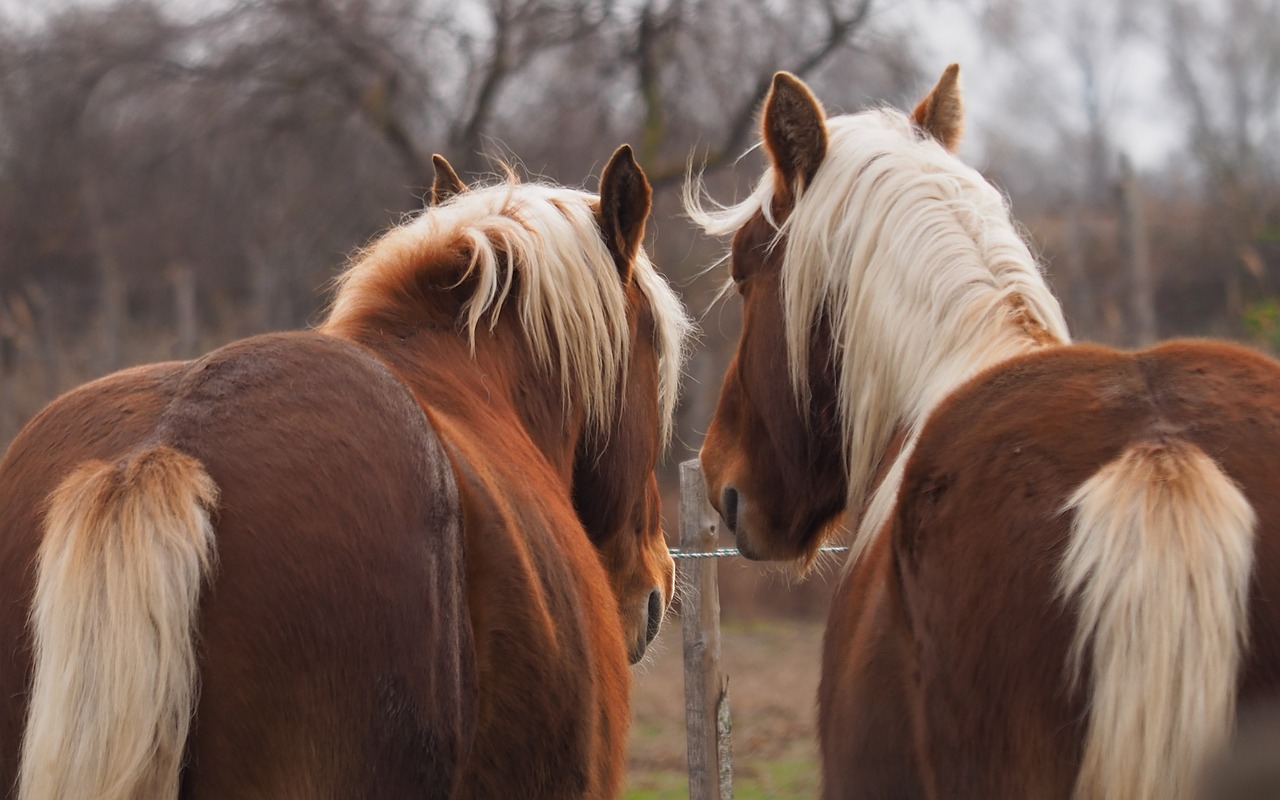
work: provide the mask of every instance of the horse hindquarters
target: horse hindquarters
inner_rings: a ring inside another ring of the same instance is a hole
[[[208,514],[218,491],[198,461],[162,445],[143,451],[116,465],[90,461],[71,474],[52,495],[38,561],[36,590],[31,618],[35,642],[34,681],[23,748],[18,798],[39,800],[79,796],[100,800],[175,797],[197,683],[193,625],[200,586],[214,561],[214,537]]]
[[[991,470],[936,472],[930,451],[904,491],[895,536],[906,610],[919,667],[914,685],[921,756],[932,796],[1007,798],[1187,798],[1204,757],[1221,744],[1232,723],[1252,553],[1252,511],[1241,492],[1202,451],[1186,443],[1143,443],[1140,439],[1092,475],[1060,468],[1062,463],[1088,463],[1087,458],[1049,459],[1063,448],[1010,447],[990,458]],[[1061,483],[1040,482],[1040,461]],[[1015,465],[1024,482],[1001,470]]]
[[[1196,445],[1176,441],[1135,444],[1085,482],[1067,504],[1074,518],[1061,574],[1061,591],[1078,607],[1079,623],[1071,653],[1071,670],[1091,676],[1092,694],[1081,769],[1075,791],[1076,798],[1191,797],[1206,758],[1225,745],[1233,727],[1242,650],[1247,634],[1247,603],[1253,560],[1255,512],[1238,487]]]
[[[450,798],[474,731],[476,694],[472,640],[465,607],[465,569],[457,489],[449,459],[413,398],[382,366],[353,346],[309,333],[245,339],[190,365],[121,374],[56,401],[17,437],[0,467],[0,602],[15,613],[0,618],[7,667],[0,674],[0,782],[16,785],[20,744],[27,729],[25,771],[53,785],[27,796],[160,798],[177,794],[197,798]],[[63,667],[71,680],[92,679],[112,693],[79,697],[133,715],[181,692],[192,625],[188,614],[197,606],[199,695],[150,712],[154,722],[130,718],[167,761],[153,768],[121,753],[127,742],[104,716],[94,728],[46,702],[77,696],[60,684],[40,690]],[[58,740],[71,737],[106,766],[87,771],[126,770],[145,785],[99,788],[94,778],[66,774]],[[162,630],[166,652],[148,656],[169,669],[167,686],[134,663]],[[153,539],[187,570],[168,584],[158,579]],[[213,541],[198,545],[216,487],[217,568],[209,572]],[[26,644],[37,635],[77,654],[71,658]],[[140,632],[102,630],[104,622],[143,619]],[[126,591],[126,578],[144,573],[151,594]],[[49,634],[56,624],[82,633],[66,642]],[[39,590],[28,571],[42,545]],[[121,677],[95,664],[111,655]],[[32,597],[47,611],[25,616]],[[201,551],[205,559],[193,575],[189,564]],[[79,599],[55,593],[79,586]],[[28,704],[28,670],[37,689]],[[146,614],[124,614],[129,602]],[[61,551],[60,540],[83,548]]]
[[[200,459],[219,486],[217,580],[200,604],[201,691],[183,779],[184,798],[450,798],[474,728],[476,696],[472,640],[466,618],[463,536],[456,481],[447,453],[412,397],[383,366],[353,346],[313,334],[286,334],[244,341],[211,356],[165,419],[167,434]]]

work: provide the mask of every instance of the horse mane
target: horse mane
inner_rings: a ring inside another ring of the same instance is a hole
[[[543,366],[558,366],[565,400],[582,403],[589,428],[599,431],[619,412],[620,390],[629,359],[626,290],[596,221],[597,195],[541,182],[521,183],[512,176],[503,182],[469,189],[391,229],[358,254],[336,281],[332,307],[320,329],[343,330],[421,293],[433,274],[439,275],[441,290],[454,290],[470,279],[474,289],[463,305],[460,325],[474,354],[477,331],[483,323],[492,331],[508,301],[514,303],[531,351]],[[655,323],[662,442],[670,439],[687,334],[692,326],[678,299],[642,247],[632,266],[632,278],[649,303]],[[469,259],[461,277],[455,272],[459,253]]]
[[[685,205],[690,217],[712,236],[729,234],[760,213],[777,229],[775,244],[783,242],[782,288],[790,382],[799,403],[808,399],[807,370],[811,336],[825,314],[836,337],[834,355],[848,479],[848,509],[863,516],[851,545],[851,565],[874,539],[893,508],[905,466],[923,424],[934,407],[964,381],[983,368],[1047,341],[1070,341],[1061,307],[1047,285],[1037,262],[1012,221],[1006,198],[977,172],[913,126],[905,114],[888,108],[827,119],[828,147],[824,161],[780,225],[772,216],[775,170],[770,166],[749,197],[735,206],[702,207],[698,182],[686,189]],[[868,503],[871,485],[896,431],[905,430],[904,445]]]

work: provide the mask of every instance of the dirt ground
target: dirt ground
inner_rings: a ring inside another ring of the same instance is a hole
[[[722,627],[722,664],[728,677],[733,730],[734,797],[740,800],[811,798],[818,794],[818,773],[814,725],[822,626],[820,622],[779,619],[738,621],[729,618]],[[683,709],[683,684],[680,617],[669,618],[651,653],[642,664],[634,668],[633,721],[624,796],[628,800],[651,800],[688,797]]]

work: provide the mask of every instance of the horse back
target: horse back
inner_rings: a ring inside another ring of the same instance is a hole
[[[1090,346],[1060,347],[1008,362],[976,377],[942,404],[926,424],[908,467],[891,527],[895,578],[918,669],[911,710],[926,783],[990,797],[1067,797],[1080,768],[1091,687],[1087,671],[1076,681],[1067,666],[1079,612],[1061,596],[1060,570],[1072,531],[1068,500],[1093,476],[1138,444],[1180,442],[1199,448],[1237,486],[1256,516],[1253,581],[1249,591],[1249,645],[1239,672],[1242,704],[1280,690],[1280,498],[1272,491],[1280,475],[1280,371],[1271,360],[1236,346],[1202,342],[1174,342],[1134,354]]]
[[[161,443],[196,458],[217,486],[220,498],[213,515],[218,565],[200,597],[197,623],[200,693],[183,778],[183,797],[448,796],[471,739],[476,699],[470,632],[466,612],[460,501],[448,458],[412,396],[380,362],[353,345],[315,334],[285,334],[239,341],[196,361],[126,372],[85,387],[55,402],[18,438],[0,471],[0,506],[19,513],[5,516],[0,571],[21,575],[19,584],[3,583],[12,613],[0,620],[7,652],[19,651],[16,675],[30,671],[25,615],[33,553],[40,537],[41,501],[66,472],[85,459],[118,460],[143,447]],[[0,720],[6,778],[22,726],[21,702],[7,704]]]

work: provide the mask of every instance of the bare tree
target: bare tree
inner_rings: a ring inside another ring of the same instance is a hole
[[[191,352],[194,343],[306,323],[319,311],[322,287],[352,250],[401,213],[414,211],[431,179],[430,153],[445,152],[466,174],[486,171],[486,154],[518,153],[529,172],[580,184],[620,140],[638,143],[665,216],[678,214],[672,191],[695,148],[711,171],[730,163],[754,140],[754,112],[775,69],[789,69],[807,78],[836,106],[899,93],[915,81],[914,61],[901,33],[880,25],[872,0],[725,0],[717,3],[659,0],[238,0],[200,11],[163,6],[156,0],[126,0],[113,5],[72,3],[34,25],[0,31],[0,301],[24,293],[47,335],[40,336],[47,363],[48,391],[132,361]],[[686,225],[664,218],[657,254],[699,307],[710,283],[693,278],[713,256]]]
[[[859,42],[871,26],[873,6],[872,0],[830,1],[778,5],[758,0],[737,0],[716,4],[685,3],[678,0],[647,0],[636,9],[628,58],[632,65],[642,112],[639,141],[641,155],[660,186],[679,180],[685,172],[688,154],[680,147],[695,132],[702,148],[701,167],[712,171],[733,162],[754,139],[756,112],[775,71],[787,70],[809,81],[842,56],[867,56],[871,42]],[[890,57],[901,50],[885,48],[866,60],[906,73],[915,66]],[[696,120],[697,131],[682,131],[672,120]],[[714,111],[713,118],[699,112],[698,105]]]
[[[1209,184],[1229,207],[1231,215],[1256,224],[1256,210],[1262,200],[1257,193],[1280,178],[1280,156],[1274,144],[1280,134],[1280,6],[1276,0],[1228,0],[1214,4],[1192,3],[1181,0],[1164,0],[1166,49],[1175,103],[1183,109],[1189,121],[1189,150],[1200,165]]]

